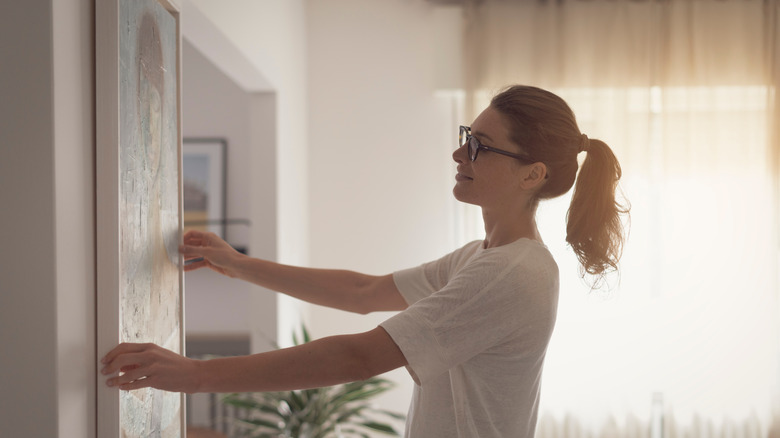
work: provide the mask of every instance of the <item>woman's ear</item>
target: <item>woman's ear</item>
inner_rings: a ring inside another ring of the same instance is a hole
[[[525,175],[522,181],[522,187],[525,189],[533,189],[538,187],[545,182],[547,173],[547,169],[545,164],[540,162],[536,162],[536,163],[529,165],[526,170]]]

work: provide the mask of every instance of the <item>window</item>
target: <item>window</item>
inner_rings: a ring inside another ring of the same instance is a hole
[[[581,88],[552,89],[572,106],[582,131],[611,145],[623,167],[622,189],[632,205],[630,229],[619,276],[609,278],[610,292],[593,291],[579,278],[576,258],[565,242],[565,217],[571,194],[541,203],[536,217],[543,237],[560,266],[561,284],[558,324],[548,351],[543,388],[540,428],[579,427],[593,431],[609,426],[625,432],[647,430],[655,411],[656,426],[700,436],[703,430],[740,430],[734,436],[765,436],[770,423],[780,369],[780,304],[778,300],[778,199],[772,165],[775,161],[768,137],[773,90],[763,86],[727,86],[723,87]],[[456,243],[484,238],[479,208],[460,205],[455,207]]]

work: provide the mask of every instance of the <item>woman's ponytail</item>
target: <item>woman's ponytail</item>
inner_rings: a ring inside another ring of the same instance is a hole
[[[618,182],[622,174],[620,164],[609,146],[599,140],[589,140],[583,136],[585,144],[583,148],[587,154],[576,180],[570,206],[567,215],[567,241],[575,252],[584,272],[598,277],[596,283],[608,273],[617,269],[617,265],[622,253],[624,238],[620,214],[628,213],[629,207],[616,200],[616,191]]]
[[[593,286],[597,286],[607,273],[617,269],[624,241],[623,228],[620,215],[628,212],[629,208],[616,201],[615,194],[622,170],[611,149],[601,140],[590,140],[580,132],[573,112],[565,101],[551,92],[535,87],[516,85],[505,89],[492,98],[491,105],[504,116],[510,131],[510,139],[519,146],[523,152],[546,165],[549,178],[535,195],[535,202],[560,196],[568,192],[574,184],[575,188],[567,217],[567,239],[582,266],[581,273],[596,276]],[[577,175],[578,155],[581,151],[588,153]]]

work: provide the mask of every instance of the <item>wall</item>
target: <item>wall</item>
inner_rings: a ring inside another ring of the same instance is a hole
[[[2,341],[2,389],[0,409],[0,428],[17,436],[55,436],[57,429],[56,414],[46,421],[23,424],[18,420],[33,411],[57,412],[56,363],[57,340],[56,335],[56,286],[54,162],[53,126],[52,51],[51,4],[41,3],[24,7],[16,7],[2,15],[2,42],[25,40],[26,45],[16,44],[9,47],[4,42],[4,59],[16,59],[14,63],[4,63],[1,73],[3,128],[0,132],[3,146],[0,153],[0,197],[3,207],[2,239],[6,247],[0,256],[0,266],[3,292],[0,296],[0,334]],[[41,321],[29,329],[28,321]]]
[[[311,0],[307,4],[308,82],[309,100],[310,261],[312,266],[342,268],[377,274],[384,274],[437,258],[452,249],[454,233],[452,225],[454,163],[451,157],[457,138],[450,100],[436,97],[439,89],[458,86],[458,58],[445,56],[456,52],[459,42],[460,10],[436,7],[422,1]],[[312,306],[309,310],[311,331],[316,337],[369,330],[391,315],[385,314],[362,316]],[[410,401],[412,384],[407,372],[402,369],[389,374],[400,386],[383,400],[387,407],[404,413]]]
[[[183,43],[182,59],[183,127],[184,137],[218,137],[227,139],[227,219],[250,219],[251,226],[233,225],[227,227],[227,241],[235,246],[247,247],[253,256],[275,259],[276,210],[275,157],[275,97],[273,93],[264,92],[250,93],[241,88],[185,39]],[[186,330],[189,338],[222,336],[241,337],[256,331],[259,340],[276,338],[276,295],[244,282],[227,278],[209,270],[199,270],[186,274]],[[259,129],[265,137],[253,147],[253,129]],[[258,342],[258,349],[270,349],[269,343]],[[266,180],[256,180],[253,175],[262,175]],[[253,242],[253,232],[260,237]]]
[[[250,61],[264,75],[277,95],[277,165],[279,234],[278,241],[285,243],[278,248],[280,259],[291,263],[305,262],[307,258],[306,200],[307,178],[305,160],[307,134],[306,109],[306,60],[304,6],[304,0],[273,1],[235,0],[228,2],[218,0],[191,0],[187,2],[199,8]]]
[[[6,247],[0,256],[0,377],[0,430],[4,436],[35,437],[94,437],[96,371],[94,309],[95,274],[94,207],[94,2],[90,0],[60,0],[56,1],[8,3],[0,16],[0,53],[6,61],[0,68],[0,189],[0,238]],[[266,204],[276,204],[261,191],[250,192],[248,204],[233,204],[228,208],[251,216],[263,230],[265,224],[270,230],[236,237],[250,242],[264,257],[275,255],[275,211]],[[255,142],[259,130],[275,139],[274,96],[253,94],[248,97],[244,137]],[[268,180],[275,181],[274,164],[253,167],[263,176],[249,178],[269,192],[275,192]],[[252,150],[237,154],[233,154],[239,163],[269,161],[269,154]],[[207,118],[198,122],[195,116],[190,116],[202,130],[192,129],[192,135],[211,135]],[[211,114],[211,121],[225,123],[220,113]],[[267,324],[274,316],[266,316],[256,319]],[[274,308],[261,300],[260,309]],[[270,126],[249,121],[265,119]],[[270,163],[275,163],[275,154],[270,154]],[[241,181],[232,181],[233,186],[242,186]]]
[[[426,261],[453,247],[451,187],[453,175],[450,155],[457,135],[451,99],[436,98],[438,90],[459,87],[460,9],[435,7],[423,1],[314,0],[282,2],[242,0],[192,0],[266,76],[278,94],[279,260],[287,263],[352,269],[381,274]],[[389,315],[361,317],[309,306],[286,306],[282,297],[279,312],[281,335],[293,325],[297,316],[305,317],[315,337],[370,329]],[[405,412],[411,390],[410,379],[401,369],[392,374],[404,386],[383,401],[385,407]]]
[[[435,257],[449,242],[446,213],[451,175],[429,164],[449,160],[449,134],[431,127],[449,125],[449,107],[440,105],[432,96],[435,88],[432,62],[438,52],[427,29],[430,12],[424,5],[408,2],[306,2],[280,2],[272,5],[237,2],[238,8],[220,10],[221,2],[204,1],[229,36],[257,29],[261,36],[239,46],[255,59],[271,59],[269,77],[276,88],[279,198],[279,258],[286,262],[307,264],[311,251],[311,265],[349,267],[369,272],[385,272]],[[0,160],[0,200],[3,206],[2,239],[7,244],[0,263],[2,360],[0,428],[12,436],[92,436],[94,432],[94,328],[89,313],[94,307],[94,208],[92,58],[92,1],[69,0],[52,3],[9,4],[2,15],[3,59],[15,59],[0,69],[3,100]],[[362,329],[382,318],[353,320],[326,313],[312,317],[312,331],[316,336]],[[250,142],[262,135],[261,127],[251,124]],[[30,412],[58,413],[26,422]],[[252,100],[250,114],[262,113],[262,104]],[[308,112],[307,87],[316,90]],[[308,132],[313,132],[311,154],[307,155]],[[262,206],[256,201],[251,206],[253,219]],[[402,397],[395,410],[405,408],[408,398]],[[307,44],[317,49],[307,58]],[[259,159],[262,155],[254,149],[249,156]],[[309,204],[308,190],[317,191]]]
[[[66,436],[93,437],[95,420],[94,252],[94,217],[93,2],[89,0],[57,0],[5,4],[0,19],[0,37],[3,62],[0,72],[0,202],[3,207],[0,219],[0,238],[5,247],[0,258],[0,364],[0,427],[4,436],[45,437]]]
[[[308,192],[307,149],[308,127],[307,118],[305,0],[269,1],[245,0],[188,0],[189,4],[196,5],[267,79],[276,96],[276,124],[277,244],[277,260],[288,264],[308,264]],[[281,296],[278,301],[278,329],[280,334],[290,333],[303,312],[295,301]],[[289,344],[289,338],[281,338],[282,345]]]

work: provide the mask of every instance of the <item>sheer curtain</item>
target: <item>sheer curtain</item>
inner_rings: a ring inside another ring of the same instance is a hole
[[[777,2],[773,0],[627,0],[483,1],[466,6],[465,64],[467,120],[504,84],[523,83],[550,89],[570,102],[583,132],[612,146],[623,167],[622,191],[632,204],[630,235],[624,251],[621,276],[609,278],[609,292],[592,291],[579,277],[575,258],[564,240],[569,195],[540,204],[539,226],[560,267],[562,277],[558,324],[549,349],[543,384],[539,436],[755,437],[777,436],[780,366],[780,240],[776,85],[778,80]],[[479,223],[478,211],[464,209],[462,223]],[[463,240],[481,237],[478,225],[465,228]]]

